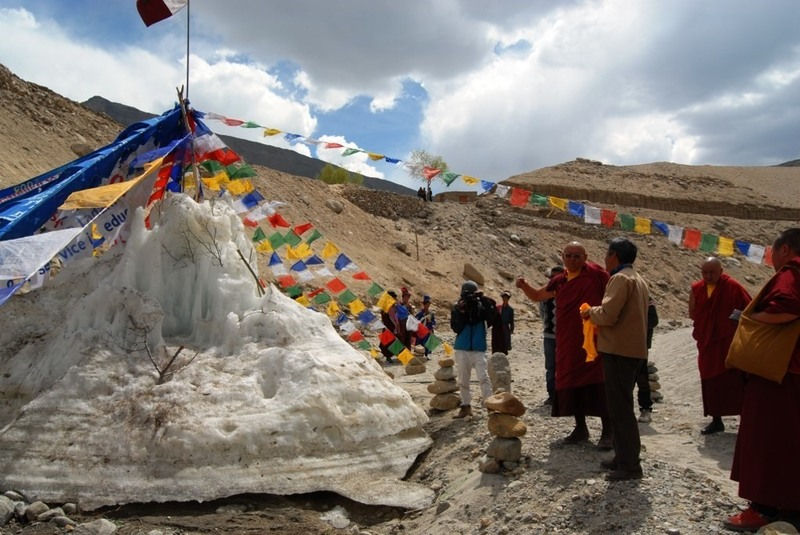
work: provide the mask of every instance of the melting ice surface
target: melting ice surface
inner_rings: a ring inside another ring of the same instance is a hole
[[[0,489],[18,489],[33,498],[51,502],[78,501],[84,509],[131,502],[202,501],[243,493],[291,494],[330,489],[360,502],[416,508],[429,504],[433,493],[427,488],[400,480],[413,462],[432,442],[421,428],[427,416],[371,359],[340,339],[325,316],[304,308],[271,287],[259,298],[254,280],[236,249],[255,264],[253,251],[239,217],[224,201],[196,203],[184,195],[171,196],[150,214],[151,230],[145,229],[143,213],[136,213],[125,248],[116,247],[100,257],[69,265],[41,290],[10,300],[0,311]],[[144,346],[162,369],[180,346],[184,346],[162,382]]]

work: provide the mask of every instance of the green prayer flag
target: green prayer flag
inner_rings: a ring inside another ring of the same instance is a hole
[[[359,150],[361,149],[350,148],[346,148],[341,155],[342,156],[349,156],[363,151]]]
[[[313,299],[313,303],[318,304],[320,305],[325,304],[331,301],[331,296],[325,292],[322,292],[314,297]]]
[[[536,194],[532,194],[530,198],[529,203],[536,206],[540,206],[544,207],[548,206],[548,201],[547,196]]]
[[[283,235],[278,232],[271,234],[268,239],[273,249],[276,250],[285,244]]]
[[[293,299],[303,294],[303,292],[300,286],[299,285],[296,285],[289,287],[285,290],[287,294],[287,295]]]
[[[302,240],[294,231],[290,230],[285,235],[283,239],[284,243],[288,244],[293,247],[296,247]]]
[[[347,305],[358,298],[356,295],[348,289],[341,293],[338,297],[339,302],[345,305]]]
[[[359,341],[356,347],[357,347],[362,350],[370,350],[371,348],[371,344],[366,340],[362,340],[360,341]]]
[[[702,236],[700,245],[699,249],[705,252],[714,253],[717,249],[719,238],[718,236],[704,233]]]
[[[385,291],[382,287],[377,284],[373,282],[369,289],[368,288],[367,293],[370,297],[375,298],[382,294]]]
[[[623,230],[633,231],[635,227],[635,218],[630,214],[620,214],[619,217],[620,221],[620,225]]]
[[[312,242],[322,237],[322,235],[317,229],[313,229],[313,230],[310,236],[306,239],[306,243],[310,245]]]
[[[447,172],[443,173],[440,175],[442,180],[445,182],[448,187],[461,175],[457,173],[451,172]]]
[[[249,121],[240,126],[246,128],[263,128],[262,126],[252,121]]]
[[[220,172],[227,170],[221,163],[215,160],[207,160],[199,164],[199,165],[207,171],[212,177]]]
[[[441,345],[441,340],[431,333],[428,337],[424,344],[424,345],[429,352],[433,352],[435,349]]]
[[[388,348],[391,353],[396,356],[404,350],[407,348],[396,338],[395,339],[392,343]]]
[[[255,232],[252,238],[253,243],[254,242],[260,242],[266,239],[267,238],[261,227],[258,227]]]
[[[249,164],[243,163],[245,164],[232,164],[226,167],[226,170],[231,180],[258,176],[255,171]]]

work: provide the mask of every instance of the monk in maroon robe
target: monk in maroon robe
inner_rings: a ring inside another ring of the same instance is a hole
[[[724,524],[731,529],[754,531],[771,520],[780,519],[797,522],[800,518],[800,421],[800,339],[794,348],[786,375],[780,384],[754,375],[746,374],[740,425],[732,465],[731,478],[739,483],[739,496],[751,501],[751,507],[729,518]],[[773,246],[772,259],[777,275],[770,280],[754,308],[753,319],[767,323],[781,324],[798,320],[800,316],[800,228],[791,228],[781,233]]]
[[[712,421],[700,432],[708,434],[724,431],[722,416],[740,415],[743,391],[743,375],[739,371],[725,368],[725,360],[738,323],[730,317],[734,310],[743,311],[752,298],[743,286],[723,272],[722,264],[718,258],[710,257],[703,263],[701,268],[703,279],[694,283],[691,288],[689,304],[689,316],[694,322],[693,336],[697,342],[698,354],[698,365],[700,373],[704,415],[712,415]]]
[[[565,247],[562,256],[566,271],[552,278],[545,287],[534,289],[522,278],[518,279],[517,286],[532,300],[540,302],[555,297],[556,327],[556,374],[555,381],[556,395],[553,401],[552,416],[575,416],[575,428],[564,440],[567,444],[579,443],[588,440],[589,434],[584,416],[600,416],[603,426],[598,448],[611,449],[614,445],[606,407],[601,357],[586,363],[586,353],[583,347],[583,325],[579,310],[581,303],[587,303],[592,306],[601,304],[609,274],[597,264],[588,261],[584,247],[579,242],[572,242]]]

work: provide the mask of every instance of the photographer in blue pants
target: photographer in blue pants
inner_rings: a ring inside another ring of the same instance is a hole
[[[458,375],[461,403],[460,411],[454,418],[462,418],[472,415],[471,404],[470,380],[471,372],[474,367],[480,386],[484,402],[492,393],[491,386],[487,371],[486,343],[487,323],[491,325],[494,321],[497,313],[495,301],[485,296],[480,292],[476,283],[472,281],[466,281],[462,286],[459,300],[453,307],[451,313],[451,328],[457,335],[454,343],[455,359]]]

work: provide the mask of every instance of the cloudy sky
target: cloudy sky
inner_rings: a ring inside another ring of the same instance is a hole
[[[318,2],[265,0],[191,0],[190,99],[195,108],[403,159],[415,148],[443,156],[452,171],[491,181],[583,156],[616,165],[664,161],[689,164],[768,165],[800,158],[800,4],[795,0],[670,0],[553,1],[549,0],[435,0]],[[175,100],[175,87],[185,83],[186,10],[146,29],[136,11],[134,0],[0,0],[0,62],[18,75],[80,102],[96,95],[158,114],[170,108]],[[366,174],[406,182],[402,167],[368,160],[364,154],[342,158],[338,151],[321,151],[274,136],[265,141],[331,161]],[[210,120],[214,130],[265,142],[258,130],[230,129]]]

